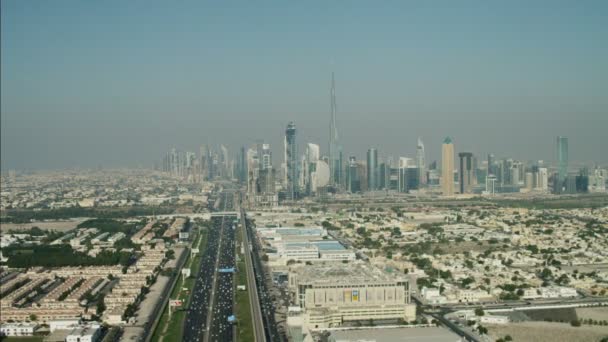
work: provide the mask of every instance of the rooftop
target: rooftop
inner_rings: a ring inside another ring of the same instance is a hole
[[[339,282],[344,283],[361,283],[394,282],[407,279],[405,277],[401,278],[386,272],[367,263],[361,262],[344,263],[339,263],[306,265],[306,266],[296,270],[300,283],[323,284]]]

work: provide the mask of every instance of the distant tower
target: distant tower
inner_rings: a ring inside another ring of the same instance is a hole
[[[458,154],[460,159],[459,180],[460,192],[461,194],[468,193],[472,193],[472,186],[474,182],[474,169],[472,160],[473,158],[473,154],[469,152],[463,152]]]
[[[564,136],[557,136],[557,152],[558,172],[558,176],[559,184],[563,184],[567,177],[568,169],[568,138]]]
[[[370,148],[367,152],[367,186],[369,191],[378,190],[378,153],[376,148]]]
[[[330,110],[331,116],[330,116],[329,139],[329,148],[330,170],[330,185],[339,186],[342,184],[342,152],[339,143],[339,139],[336,121],[336,109],[335,86],[335,82],[334,73],[332,72],[330,96],[331,107]]]
[[[454,146],[451,138],[447,136],[444,140],[442,147],[442,192],[444,196],[452,196],[454,193],[454,177],[453,173],[454,169]]]
[[[426,171],[425,154],[425,150],[423,142],[421,138],[419,136],[417,143],[416,155],[416,159],[419,175],[419,180],[420,184],[426,184]]]
[[[298,186],[297,177],[298,173],[297,168],[297,161],[296,138],[296,130],[294,122],[290,122],[287,126],[285,133],[285,159],[286,181],[286,189],[287,199],[292,200],[297,199],[297,184]]]

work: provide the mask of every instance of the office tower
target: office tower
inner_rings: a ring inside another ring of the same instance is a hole
[[[568,174],[568,138],[563,136],[558,136],[557,139],[557,146],[556,144],[557,152],[558,180],[559,184],[564,182]]]
[[[367,152],[367,187],[369,191],[373,191],[378,189],[378,151],[374,148],[370,148]]]
[[[261,144],[260,146],[261,150],[259,151],[261,151],[260,155],[261,155],[260,161],[261,163],[260,167],[263,169],[271,169],[273,165],[272,164],[272,154],[270,146],[270,144]]]
[[[389,164],[385,162],[386,163],[380,163],[379,168],[379,189],[386,189],[386,190],[390,188],[390,169],[391,169]]]
[[[246,184],[247,176],[247,168],[246,155],[245,148],[243,145],[240,150],[239,155],[237,161],[237,170],[238,180],[240,184]]]
[[[495,158],[494,154],[490,153],[489,153],[487,157],[487,174],[490,175],[496,175],[496,171],[494,166]]]
[[[473,154],[469,152],[462,152],[458,154],[460,162],[459,177],[460,194],[472,193],[472,188],[474,184],[474,175],[473,158]]]
[[[416,168],[414,162],[411,158],[403,157],[399,158],[397,173],[398,180],[397,181],[397,190],[400,192],[408,192],[409,188],[408,187],[408,176],[411,176],[411,169]]]
[[[298,184],[297,179],[298,172],[297,169],[297,159],[296,136],[296,130],[294,122],[290,122],[287,126],[285,133],[285,143],[284,141],[285,153],[284,157],[285,163],[285,182],[286,198],[289,200],[293,200],[297,199],[297,188]]]
[[[534,173],[532,172],[526,172],[525,175],[525,186],[527,190],[532,190],[534,187]]]
[[[510,178],[511,176],[511,185],[518,186],[520,181],[520,176],[519,169],[516,163],[515,163],[511,165]]]
[[[445,137],[442,147],[442,192],[444,196],[452,196],[454,193],[454,145],[452,139],[449,137]]]
[[[221,177],[225,179],[229,179],[230,177],[228,170],[229,172],[229,156],[227,147],[222,144],[221,146],[220,144],[220,152],[219,161]]]
[[[304,154],[302,157],[300,186],[302,190],[308,194],[312,194],[314,185],[313,182],[313,176],[316,171],[317,164],[320,158],[320,150],[319,145],[310,143],[308,143]]]
[[[361,190],[360,178],[358,166],[355,156],[349,157],[349,161],[347,175],[347,190],[352,193],[360,192]]]
[[[493,194],[495,193],[496,179],[497,181],[496,176],[490,174],[490,175],[487,176],[486,181],[486,193],[489,194]]]
[[[338,187],[342,185],[342,151],[339,142],[339,138],[336,119],[336,112],[337,108],[335,94],[335,82],[334,73],[332,72],[330,96],[331,107],[330,110],[329,145],[330,174],[330,183],[333,185]]]
[[[419,137],[417,142],[416,157],[417,166],[419,171],[419,178],[420,184],[425,184],[427,183],[426,178],[426,169],[425,154],[425,150],[423,142],[421,138]]]
[[[255,203],[255,198],[258,193],[257,181],[259,176],[259,160],[257,150],[250,148],[247,151],[246,159],[247,157],[247,191],[248,199],[252,205]]]
[[[608,173],[607,171],[596,167],[593,171],[589,178],[589,190],[593,192],[605,192],[606,190],[606,180]]]

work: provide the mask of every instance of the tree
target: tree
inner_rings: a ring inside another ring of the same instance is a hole
[[[29,318],[31,322],[32,321],[37,321],[38,318],[36,314],[30,314]]]
[[[476,308],[475,311],[475,315],[478,316],[484,316],[485,314],[484,310],[482,309],[484,308]]]
[[[580,327],[581,325],[581,321],[579,320],[573,320],[570,322],[571,326],[576,327]]]

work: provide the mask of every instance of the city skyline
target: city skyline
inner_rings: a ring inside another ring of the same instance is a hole
[[[418,135],[425,139],[428,160],[439,160],[442,137],[453,136],[463,149],[480,154],[493,153],[520,159],[551,159],[556,135],[569,136],[571,161],[607,161],[602,149],[607,123],[605,89],[608,52],[600,43],[608,34],[601,20],[608,9],[602,2],[592,6],[568,6],[548,2],[535,4],[522,13],[517,4],[471,6],[449,11],[404,3],[383,9],[354,4],[350,10],[332,3],[323,11],[313,4],[294,6],[276,4],[243,24],[252,9],[233,9],[205,4],[165,9],[149,5],[147,15],[139,18],[142,30],[129,30],[132,16],[143,9],[136,4],[112,3],[91,12],[86,6],[65,7],[40,3],[36,10],[21,2],[2,2],[2,170],[86,167],[150,166],[160,149],[193,148],[202,144],[223,143],[232,150],[260,139],[272,142],[277,156],[284,126],[289,120],[298,124],[300,143],[317,142],[327,154],[328,88],[332,71],[337,79],[337,125],[344,158],[352,153],[362,159],[370,145],[389,155],[414,155]],[[161,31],[155,26],[161,17],[176,25]],[[245,23],[266,25],[243,36]],[[372,14],[385,17],[382,22],[361,23]],[[308,19],[317,18],[320,26],[314,30]],[[184,43],[206,41],[208,45]],[[199,20],[209,15],[213,20]]]

